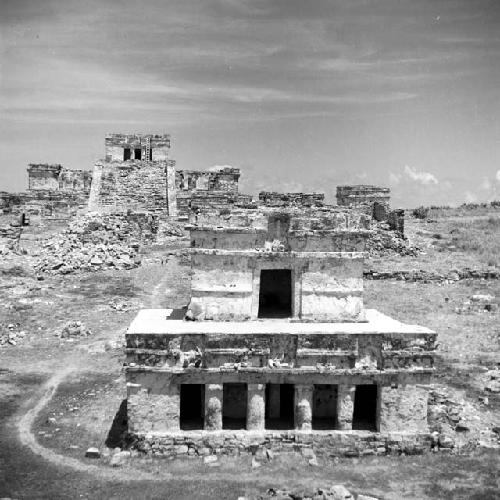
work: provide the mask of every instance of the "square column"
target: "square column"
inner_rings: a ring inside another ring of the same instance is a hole
[[[295,387],[295,428],[298,430],[312,430],[312,416],[313,394],[313,385],[297,385]]]
[[[339,430],[352,430],[352,423],[353,419],[354,405],[356,386],[346,385],[339,384],[338,387],[337,406],[338,424]]]
[[[263,430],[265,427],[265,384],[248,384],[247,420],[247,430]]]
[[[276,419],[280,418],[280,384],[268,384],[268,402],[269,406],[268,411],[269,418]]]
[[[222,418],[223,396],[223,384],[207,384],[205,387],[205,407],[204,430],[222,430]]]

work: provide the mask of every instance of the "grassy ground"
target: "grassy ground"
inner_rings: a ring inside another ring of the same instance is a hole
[[[15,323],[28,334],[15,346],[1,347],[0,396],[0,495],[15,498],[161,498],[165,499],[204,498],[236,499],[240,495],[257,495],[269,487],[309,486],[342,483],[354,492],[361,492],[387,499],[413,498],[418,499],[492,499],[500,496],[497,472],[500,467],[498,450],[483,450],[467,456],[433,454],[420,457],[385,457],[336,460],[322,458],[319,467],[309,467],[303,458],[283,455],[257,469],[251,469],[250,457],[223,459],[219,467],[208,467],[196,459],[176,460],[137,460],[119,469],[111,468],[106,457],[93,461],[82,456],[88,446],[114,447],[112,429],[125,394],[122,372],[123,351],[120,345],[125,330],[138,309],[145,307],[179,307],[187,303],[189,292],[189,269],[173,256],[164,266],[160,262],[165,250],[158,249],[145,255],[145,266],[132,271],[106,272],[80,276],[48,277],[42,282],[23,272],[18,277],[0,272],[0,323]],[[484,371],[498,363],[500,350],[498,320],[500,313],[457,314],[454,310],[475,293],[490,293],[500,298],[500,282],[471,280],[447,285],[372,281],[366,283],[365,303],[405,322],[425,325],[437,331],[440,343],[437,382],[464,391],[464,397],[478,409],[478,415],[489,425],[499,425],[500,403],[492,396],[488,405],[482,405]],[[427,256],[383,259],[368,265],[423,269],[446,268],[477,262],[484,266],[498,244],[497,226],[486,215],[472,223],[473,231],[465,223],[449,218],[430,224],[414,221],[409,224],[410,237],[419,237],[429,246]],[[64,382],[35,422],[34,429],[38,442],[63,457],[77,459],[83,464],[81,471],[65,466],[56,466],[19,444],[15,424],[39,395],[41,384],[55,372],[69,366],[76,372]],[[93,331],[92,336],[69,342],[53,335],[68,320],[83,320]],[[487,230],[490,251],[484,252],[473,243]],[[112,308],[110,303],[126,303],[124,313]],[[84,468],[98,464],[97,473]]]
[[[423,253],[415,257],[408,256],[402,257],[398,256],[375,258],[366,261],[366,267],[380,271],[420,269],[440,273],[444,273],[456,269],[470,268],[475,269],[500,268],[500,214],[498,210],[488,215],[458,217],[454,216],[433,218],[430,222],[423,220],[407,218],[405,222],[405,233],[411,243],[423,249]]]

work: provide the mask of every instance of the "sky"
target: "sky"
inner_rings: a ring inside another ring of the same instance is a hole
[[[171,133],[171,154],[179,169],[206,169],[220,164],[242,168],[240,191],[256,195],[260,190],[325,192],[327,200],[333,203],[337,184],[373,184],[391,187],[393,207],[443,205],[500,200],[500,0],[141,0],[0,0],[0,190],[16,191],[27,189],[27,163],[59,163],[68,168],[91,169],[95,160],[104,156],[105,133]]]

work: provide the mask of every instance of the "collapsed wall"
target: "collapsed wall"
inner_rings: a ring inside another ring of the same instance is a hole
[[[67,218],[75,214],[81,209],[85,208],[87,204],[87,194],[81,191],[37,190],[15,193],[0,192],[0,210],[5,213],[21,216],[22,214],[36,216],[44,217]]]
[[[323,206],[325,197],[324,193],[308,193],[294,192],[284,193],[261,191],[259,194],[259,202],[266,206],[281,207],[304,206],[304,207]]]
[[[147,213],[109,214],[99,214],[91,213],[73,218],[66,229],[45,241],[38,253],[34,267],[39,273],[67,274],[79,271],[93,271],[105,268],[118,269],[128,269],[136,267],[141,263],[138,253],[141,244],[145,242],[153,242],[158,231],[159,223],[158,217]]]
[[[372,205],[376,202],[389,206],[390,196],[390,188],[379,187],[370,185],[342,185],[337,187],[337,204],[340,206],[354,206],[364,204],[368,204]]]
[[[66,218],[76,213],[80,209],[86,206],[92,180],[91,171],[66,169],[59,164],[28,164],[28,191],[16,193],[0,192],[0,210],[4,213],[19,215],[25,214],[46,217]]]
[[[179,215],[186,217],[192,212],[205,211],[213,209],[218,210],[231,209],[238,205],[250,203],[252,201],[252,197],[248,195],[243,195],[238,192],[238,183],[240,175],[240,169],[229,167],[219,167],[221,168],[206,170],[178,170],[175,175],[175,183],[177,206]]]

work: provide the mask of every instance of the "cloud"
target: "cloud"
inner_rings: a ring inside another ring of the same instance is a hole
[[[498,182],[500,182],[500,169],[496,172],[496,176],[495,177]]]
[[[405,165],[404,170],[405,175],[412,180],[416,182],[420,183],[424,185],[438,184],[439,182],[437,178],[430,172],[418,171],[412,167]]]
[[[389,183],[392,185],[397,185],[399,184],[401,180],[401,176],[392,172],[390,172],[389,175]]]

